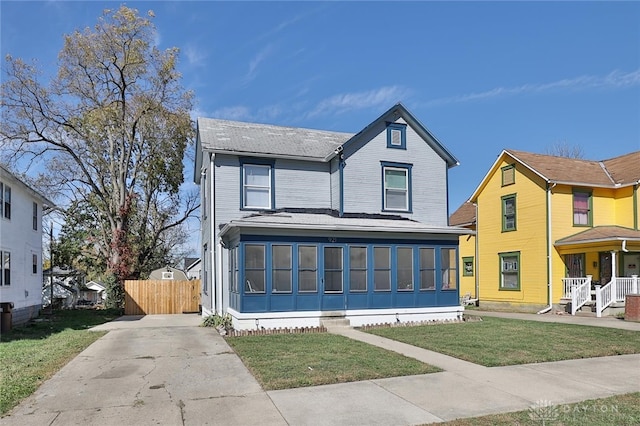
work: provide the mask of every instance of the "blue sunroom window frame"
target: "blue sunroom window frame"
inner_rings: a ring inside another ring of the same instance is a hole
[[[406,150],[406,124],[394,123],[388,123],[386,128],[387,136],[387,148],[398,149]],[[392,134],[394,130],[400,131],[401,137],[401,143],[398,145],[394,145],[392,142]]]
[[[240,210],[261,211],[270,211],[275,209],[275,159],[269,159],[246,157],[239,158],[240,166]],[[259,207],[245,206],[245,193],[244,176],[245,166],[270,166],[270,190],[269,207]]]

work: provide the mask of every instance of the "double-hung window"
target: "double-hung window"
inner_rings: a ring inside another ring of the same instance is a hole
[[[274,200],[273,183],[273,164],[257,164],[245,162],[241,166],[242,174],[242,203],[241,207],[244,209],[272,209]]]
[[[11,283],[11,256],[9,251],[0,251],[0,285],[9,286]]]
[[[500,276],[500,290],[520,290],[520,252],[510,252],[508,253],[503,253],[499,254],[501,275]]]
[[[591,207],[592,203],[592,196],[590,192],[578,191],[573,192],[573,224],[576,226],[590,226],[592,223]]]
[[[512,231],[516,230],[516,194],[504,196],[502,198],[502,232]]]
[[[32,222],[32,226],[33,230],[38,230],[38,204],[35,202],[33,202]]]
[[[382,162],[383,211],[397,211],[410,212],[412,208],[411,203],[411,171],[412,165],[408,164]]]
[[[7,185],[0,182],[0,212],[3,217],[7,219],[11,219],[11,187]]]

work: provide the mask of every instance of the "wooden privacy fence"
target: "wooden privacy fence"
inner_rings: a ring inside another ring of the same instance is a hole
[[[125,315],[177,314],[198,312],[200,301],[200,280],[176,281],[178,280],[148,280],[144,281],[136,280],[126,280],[124,284],[125,296]]]

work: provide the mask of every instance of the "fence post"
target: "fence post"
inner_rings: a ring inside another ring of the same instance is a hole
[[[633,275],[631,276],[632,280],[632,289],[631,293],[634,294],[638,294],[638,275]]]
[[[602,309],[601,308],[602,304],[601,291],[601,286],[599,285],[595,285],[596,306],[596,315],[597,317],[601,317],[601,313]]]

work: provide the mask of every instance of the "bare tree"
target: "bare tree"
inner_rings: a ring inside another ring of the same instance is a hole
[[[561,140],[563,141],[558,141],[551,145],[546,148],[545,154],[550,155],[569,158],[582,159],[584,158],[584,151],[582,146],[574,144],[570,144],[565,140]]]
[[[0,134],[4,148],[12,161],[29,161],[38,167],[47,167],[46,182],[52,193],[64,194],[91,214],[95,246],[106,261],[106,267],[119,281],[139,274],[139,268],[170,231],[180,226],[198,207],[197,196],[193,194],[184,199],[179,191],[183,180],[183,159],[187,146],[193,142],[194,127],[190,117],[193,95],[181,86],[181,74],[177,71],[178,49],[159,50],[154,44],[153,12],[142,18],[136,10],[122,6],[117,10],[105,10],[93,29],[88,28],[65,36],[57,74],[46,86],[39,81],[41,75],[36,66],[8,55],[6,59],[6,77],[1,87],[0,104],[2,119]]]

